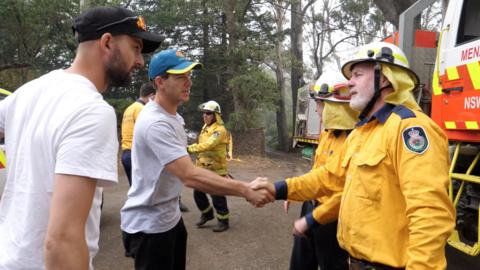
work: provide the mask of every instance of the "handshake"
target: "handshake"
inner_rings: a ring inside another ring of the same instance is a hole
[[[249,187],[246,189],[246,193],[244,195],[245,199],[255,207],[263,207],[265,204],[270,203],[275,201],[275,193],[276,193],[275,189],[274,184],[268,182],[268,178],[262,177],[257,177],[256,179],[246,185]]]
[[[267,178],[263,177],[258,177],[251,182],[247,184],[248,186],[246,194],[244,196],[246,200],[256,207],[262,207],[266,204],[275,201],[276,194],[276,190],[274,184],[269,182]],[[305,217],[296,220],[293,225],[293,229],[292,233],[297,236],[301,237],[305,237],[305,233],[309,228]],[[285,201],[284,210],[286,212],[288,212],[288,201]]]

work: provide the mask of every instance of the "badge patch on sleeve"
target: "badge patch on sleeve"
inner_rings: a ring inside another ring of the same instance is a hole
[[[423,153],[428,149],[429,143],[425,130],[421,127],[416,126],[414,127],[410,127],[405,129],[402,133],[403,141],[406,148],[411,151],[418,154],[422,154]]]
[[[218,138],[220,136],[220,132],[216,131],[215,132],[214,131],[212,135],[214,138]]]

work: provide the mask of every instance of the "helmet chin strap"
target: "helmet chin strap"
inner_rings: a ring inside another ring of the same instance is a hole
[[[379,62],[376,62],[374,68],[374,94],[366,106],[362,111],[359,116],[359,119],[362,120],[366,118],[366,117],[370,112],[373,108],[373,107],[380,96],[382,90],[391,86],[390,84],[387,85],[381,88],[380,89],[380,84],[381,66]]]

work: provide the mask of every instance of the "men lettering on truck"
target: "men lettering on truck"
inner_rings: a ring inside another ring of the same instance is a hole
[[[199,109],[202,113],[204,124],[200,133],[198,142],[187,147],[188,153],[197,153],[196,166],[210,170],[224,177],[228,177],[227,158],[227,146],[229,142],[229,135],[227,130],[221,117],[221,109],[219,104],[212,100],[199,105]],[[212,228],[214,232],[222,232],[229,229],[229,211],[226,196],[211,195],[213,206],[216,212],[218,221],[216,227]],[[200,220],[195,224],[199,227],[203,226],[205,223],[214,218],[214,212],[212,207],[205,192],[194,190],[194,199],[197,206],[201,213]]]
[[[254,205],[258,205],[273,201],[273,197],[265,190],[255,191],[250,188],[248,183],[224,178],[211,171],[194,166],[187,152],[187,138],[183,127],[185,122],[177,112],[178,105],[189,100],[190,89],[192,85],[191,74],[192,69],[201,68],[200,63],[188,61],[180,51],[173,49],[158,52],[151,60],[149,67],[149,78],[155,83],[156,93],[154,101],[147,104],[141,112],[134,129],[134,138],[132,152],[132,186],[128,193],[128,198],[121,211],[121,226],[126,254],[134,259],[135,269],[185,269],[187,235],[178,204],[179,197],[183,184],[210,194],[242,196]]]
[[[5,145],[8,155],[7,182],[0,205],[0,269],[92,269],[92,260],[98,250],[101,194],[102,186],[117,183],[117,160],[118,144],[114,109],[104,101],[101,94],[110,86],[126,86],[130,83],[132,71],[145,65],[142,54],[154,51],[160,45],[161,37],[148,33],[143,18],[126,9],[118,7],[99,7],[88,10],[75,19],[73,29],[79,43],[76,56],[71,66],[64,70],[55,70],[24,85],[0,103],[0,131],[5,134]]]
[[[319,115],[321,131],[312,169],[311,171],[304,175],[287,179],[291,194],[287,199],[291,201],[303,201],[300,219],[294,223],[294,241],[290,263],[290,270],[329,269],[348,269],[347,259],[348,255],[344,250],[340,248],[336,237],[338,212],[344,180],[331,181],[328,192],[324,195],[311,200],[309,199],[316,194],[308,192],[315,190],[315,187],[310,187],[306,184],[315,183],[309,179],[315,179],[316,170],[325,164],[330,157],[340,148],[358,120],[357,115],[349,106],[350,97],[348,91],[347,81],[340,72],[324,72],[314,85],[310,95],[316,102],[316,111]],[[293,188],[298,188],[298,192],[294,192]]]
[[[382,42],[378,42],[363,46],[355,57],[343,65],[342,72],[348,79],[351,96],[350,107],[361,112],[359,122],[349,136],[340,150],[317,172],[315,181],[318,185],[314,192],[318,196],[323,195],[328,188],[333,175],[345,179],[345,185],[340,206],[337,233],[337,238],[340,244],[349,254],[350,269],[370,269],[374,268],[399,269],[446,269],[445,244],[455,225],[455,211],[447,193],[449,181],[448,175],[449,161],[447,138],[442,130],[427,116],[421,112],[413,98],[411,91],[418,85],[418,77],[409,67],[408,61],[402,51],[394,45]],[[255,188],[267,188],[279,199],[289,198],[293,189],[288,182],[282,181],[273,184],[257,179]]]

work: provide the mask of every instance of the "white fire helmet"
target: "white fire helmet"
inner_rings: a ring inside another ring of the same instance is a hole
[[[212,100],[208,101],[199,105],[199,110],[203,112],[215,112],[221,114],[221,110],[220,105],[215,101]]]
[[[347,80],[340,72],[324,72],[315,83],[312,88],[310,92],[311,97],[317,100],[322,100],[327,101],[348,103],[350,100],[350,96],[348,87]]]

